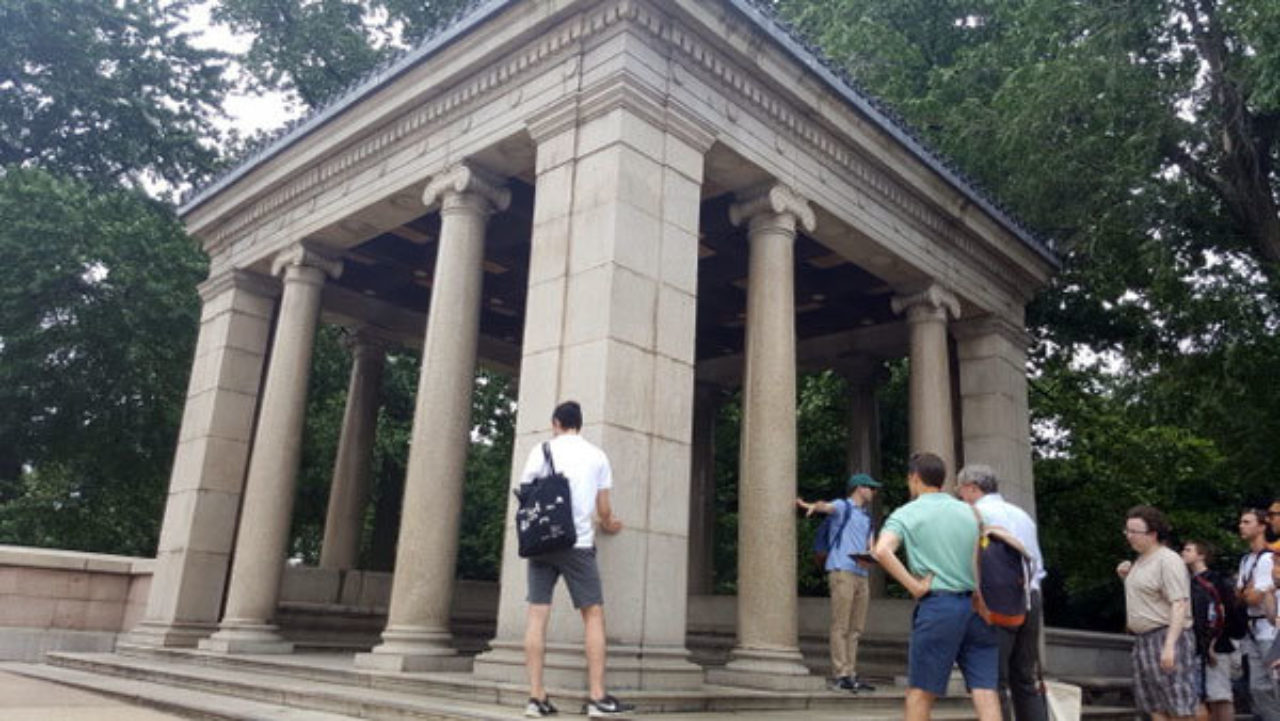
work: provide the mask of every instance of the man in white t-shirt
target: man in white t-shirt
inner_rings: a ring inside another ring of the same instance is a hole
[[[1272,622],[1275,615],[1274,583],[1272,579],[1273,555],[1266,543],[1267,516],[1265,511],[1252,509],[1242,512],[1238,526],[1239,535],[1249,546],[1249,550],[1240,560],[1237,581],[1238,599],[1247,605],[1248,633],[1239,643],[1239,649],[1244,657],[1248,659],[1250,696],[1254,712],[1265,721],[1280,721],[1280,701],[1276,699],[1274,684],[1263,660],[1276,635],[1276,629]]]
[[[1047,703],[1040,682],[1040,666],[1039,651],[1042,622],[1041,582],[1046,575],[1035,522],[1024,510],[1006,501],[1000,493],[998,480],[991,466],[970,463],[957,474],[957,495],[978,510],[986,525],[1005,529],[1014,535],[1030,556],[1029,607],[1025,623],[1016,628],[997,627],[1000,641],[1000,696],[1003,720],[1048,721]]]
[[[586,712],[590,717],[614,717],[623,715],[634,707],[606,693],[604,684],[606,648],[603,596],[594,543],[594,527],[597,517],[601,532],[613,535],[621,530],[622,523],[613,513],[610,498],[612,479],[610,464],[604,452],[580,436],[582,413],[578,402],[567,401],[556,407],[552,419],[553,438],[547,443],[554,468],[569,480],[576,534],[575,547],[528,558],[528,612],[524,646],[531,691],[525,715],[531,719],[556,715],[557,709],[550,702],[543,681],[546,630],[550,614],[552,595],[557,580],[563,575],[574,605],[581,613],[585,628],[584,649],[588,667],[589,695]],[[541,443],[531,450],[521,477],[522,485],[549,473],[543,450]]]

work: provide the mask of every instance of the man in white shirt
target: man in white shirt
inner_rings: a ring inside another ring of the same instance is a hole
[[[1238,599],[1247,605],[1248,633],[1238,644],[1242,655],[1248,659],[1250,696],[1254,713],[1266,721],[1280,721],[1280,704],[1275,695],[1274,684],[1263,660],[1276,635],[1276,629],[1272,622],[1275,615],[1274,583],[1272,579],[1273,555],[1266,542],[1267,517],[1266,511],[1251,509],[1242,513],[1238,525],[1239,537],[1249,545],[1249,550],[1240,560],[1236,586]]]
[[[1045,575],[1035,522],[1024,510],[1004,500],[998,491],[998,481],[990,466],[972,464],[964,467],[957,476],[957,495],[977,509],[986,525],[1005,529],[1015,536],[1031,557],[1030,606],[1025,623],[1017,628],[999,628],[1000,648],[1000,698],[1003,718],[1007,721],[1012,718],[1022,721],[1048,721],[1047,706],[1038,678],[1039,654],[1039,637],[1042,625],[1041,582]]]
[[[558,711],[550,701],[543,683],[546,633],[554,587],[559,577],[564,576],[574,606],[581,612],[585,628],[584,649],[588,668],[589,698],[585,711],[589,717],[611,717],[623,715],[634,708],[606,693],[604,684],[606,648],[603,596],[594,543],[594,527],[597,517],[601,532],[613,535],[621,530],[623,524],[613,513],[610,498],[612,479],[610,464],[604,452],[580,436],[582,413],[579,403],[567,401],[556,407],[552,419],[553,438],[547,442],[554,469],[569,480],[576,535],[575,547],[528,558],[528,613],[524,644],[531,691],[525,715],[531,719],[555,715]],[[550,472],[540,443],[532,449],[521,476],[524,485]]]

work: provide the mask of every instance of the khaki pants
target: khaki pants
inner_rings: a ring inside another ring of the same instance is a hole
[[[869,589],[868,578],[848,571],[829,571],[828,576],[831,609],[830,648],[833,677],[853,676],[856,672],[858,644],[864,627],[869,604]]]

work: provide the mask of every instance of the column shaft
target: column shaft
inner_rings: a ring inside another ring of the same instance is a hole
[[[799,651],[795,511],[797,450],[796,423],[796,349],[794,287],[794,247],[797,221],[803,218],[806,227],[813,228],[812,212],[804,201],[783,186],[775,186],[731,209],[731,217],[736,224],[749,217],[749,263],[739,491],[737,642],[723,676],[712,677],[716,681],[779,688],[806,688],[822,681],[809,675]]]
[[[289,250],[276,261],[277,270],[284,268],[284,286],[242,506],[226,608],[218,633],[200,643],[202,649],[231,653],[287,653],[293,649],[269,622],[273,619],[286,555],[305,416],[306,394],[321,296],[326,275],[338,275],[341,266],[302,247]]]
[[[716,418],[719,406],[719,389],[706,384],[699,384],[695,389],[692,447],[689,537],[689,570],[688,595],[710,595],[714,589],[714,532],[716,517],[715,494],[715,440]]]
[[[449,621],[453,593],[466,457],[470,445],[471,403],[478,344],[486,218],[496,209],[506,209],[510,196],[465,165],[454,168],[429,184],[424,198],[429,206],[441,200],[441,231],[420,371],[388,622],[380,645],[356,658],[361,667],[408,671],[445,670],[470,667],[451,645]]]
[[[936,285],[922,292],[892,300],[895,312],[906,312],[910,331],[910,446],[912,452],[930,452],[944,459],[948,472],[948,487],[953,485],[955,474],[955,437],[947,328],[948,312],[958,317],[959,306],[954,297]]]
[[[378,399],[385,357],[382,345],[358,334],[351,339],[352,359],[344,417],[335,462],[320,558],[320,568],[340,570],[354,569],[357,563],[368,496],[379,403]]]

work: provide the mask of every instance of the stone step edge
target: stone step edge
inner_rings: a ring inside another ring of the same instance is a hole
[[[194,665],[150,663],[136,659],[125,659],[109,654],[58,654],[58,658],[49,658],[47,663],[55,667],[89,674],[176,686],[196,692],[250,700],[258,703],[330,713],[342,718],[357,718],[338,709],[351,708],[359,713],[358,718],[375,717],[397,718],[458,719],[469,721],[508,721],[511,717],[511,707],[523,706],[525,696],[504,705],[459,699],[445,698],[366,687],[346,687],[347,694],[323,682],[292,677],[255,675],[249,672]],[[377,708],[383,711],[375,716],[368,715]]]
[[[257,656],[230,656],[191,649],[136,647],[120,647],[116,652],[118,656],[148,660],[162,659],[194,666],[240,670],[250,669],[290,678],[323,678],[338,684],[360,688],[424,688],[467,701],[483,694],[482,702],[489,702],[490,694],[497,694],[496,699],[508,693],[517,696],[518,703],[523,704],[528,688],[522,684],[476,680],[468,674],[436,673],[400,673],[363,669],[337,669],[268,660]],[[813,694],[797,692],[771,692],[737,687],[729,688],[706,683],[705,688],[712,692],[632,690],[623,692],[631,700],[659,703],[695,699],[705,700],[718,692],[734,701],[786,700],[794,703],[814,699],[822,703],[845,701],[846,697],[834,694],[813,699]],[[579,704],[586,702],[586,692],[578,689],[550,688],[552,695]],[[903,699],[906,690],[888,684],[875,696],[863,696],[865,700]],[[70,653],[50,653],[47,658],[74,658],[93,654]],[[370,683],[376,679],[382,684]]]
[[[314,697],[322,704],[326,696],[343,705],[358,705],[361,718],[392,718],[421,717],[453,721],[503,721],[510,718],[510,710],[495,711],[481,708],[464,708],[427,697],[397,698],[401,694],[364,689],[370,695],[381,698],[357,700],[339,693],[315,691],[322,683],[302,681],[275,688],[284,703],[278,704],[237,694],[233,688],[245,688],[237,672],[218,673],[219,669],[200,668],[223,678],[194,678],[203,685],[215,684],[234,687],[226,693],[195,689],[181,681],[190,677],[170,672],[167,667],[135,662],[131,664],[94,664],[95,672],[76,668],[14,664],[25,667],[4,669],[94,691],[162,709],[201,713],[208,718],[231,721],[256,721],[267,718],[278,721],[347,721],[355,717],[298,704],[296,700]],[[897,719],[901,711],[878,708],[851,709],[851,719],[870,721]],[[1084,716],[1091,718],[1133,718],[1133,709],[1105,707],[1085,707]],[[115,671],[126,667],[131,670],[162,675],[178,683],[178,688],[126,675],[114,675]],[[935,719],[972,719],[971,712],[962,707],[936,708]],[[268,716],[228,712],[227,701],[258,710],[271,710]],[[294,713],[286,719],[279,714],[283,709]],[[108,654],[79,654],[83,656],[112,657]],[[368,714],[379,706],[383,707],[383,713]],[[181,695],[181,700],[171,699],[172,695]],[[967,705],[967,699],[955,698]]]
[[[183,688],[174,688],[155,683],[124,677],[107,676],[73,669],[15,662],[0,662],[0,670],[30,678],[46,681],[112,698],[124,702],[186,717],[216,721],[357,721],[355,717],[265,703],[258,701]]]
[[[211,678],[221,678],[227,686],[244,688],[251,680],[256,689],[245,693],[263,694],[264,678],[278,678],[281,685],[294,686],[293,693],[331,698],[335,703],[349,703],[352,694],[344,694],[314,678],[304,678],[299,674],[306,669],[298,666],[294,675],[254,674],[253,669],[124,656],[98,653],[57,653],[47,655],[47,663],[92,672],[130,677],[148,674],[175,678],[174,682],[205,687]],[[671,692],[661,692],[665,698],[652,699],[639,692],[624,697],[639,704],[641,713],[652,714],[702,712],[763,711],[845,710],[869,714],[899,708],[903,701],[902,694],[853,697],[845,695],[783,697],[771,694],[750,694],[740,689],[723,689],[727,694],[720,698],[685,693],[672,697]],[[522,707],[528,695],[525,688],[508,684],[499,689],[483,686],[484,698],[441,696],[461,703],[500,706],[505,708]],[[422,699],[434,698],[422,694],[422,687],[412,690],[397,684],[392,688],[369,686],[340,685],[350,690],[386,697],[393,703],[406,703],[416,708]],[[578,708],[585,700],[585,695],[558,694],[552,689],[552,695],[565,708]],[[967,706],[967,698],[953,698],[940,701],[939,709]]]

